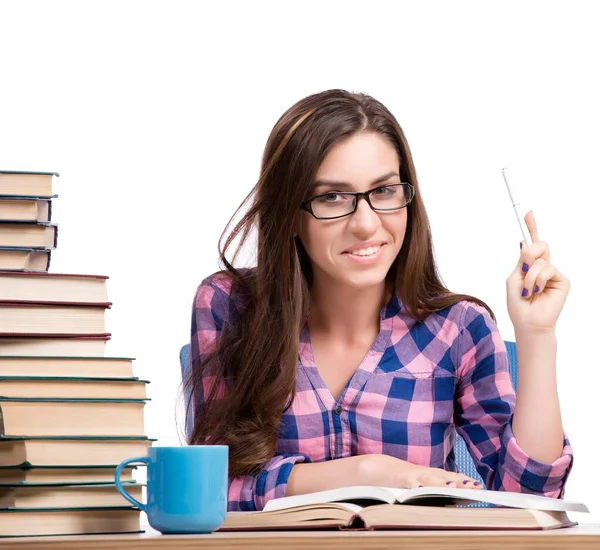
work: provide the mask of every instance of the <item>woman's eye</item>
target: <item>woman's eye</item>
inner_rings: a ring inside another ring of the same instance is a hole
[[[322,196],[317,199],[318,202],[323,203],[331,203],[339,201],[341,197],[338,193],[329,193],[327,194]]]
[[[382,187],[375,189],[374,194],[377,195],[393,195],[396,191],[397,190],[393,187]]]

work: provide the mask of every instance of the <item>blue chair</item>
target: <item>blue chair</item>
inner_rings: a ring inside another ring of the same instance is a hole
[[[461,473],[479,481],[485,485],[483,480],[477,471],[463,439],[460,435],[456,434],[455,451],[455,456],[458,469]],[[516,345],[515,342],[505,341],[508,356],[510,377],[514,388],[517,389],[517,360]],[[180,351],[180,361],[182,378],[185,382],[190,366],[190,344],[185,344]],[[188,419],[186,428],[189,435],[193,425],[193,419],[191,415]],[[189,401],[189,391],[186,391],[184,396],[186,408]]]
[[[190,399],[190,393],[189,388],[185,386],[190,367],[190,344],[186,344],[181,348],[179,356],[181,369],[181,373],[183,384],[185,413],[187,414],[188,410],[188,406]],[[192,431],[193,425],[193,418],[191,415],[187,418],[186,429],[186,434],[188,438]]]
[[[185,378],[189,369],[190,359],[190,344],[186,344],[181,348],[179,356],[181,368],[182,379],[185,380]]]
[[[465,441],[457,432],[455,444],[455,455],[457,467],[460,472],[480,482],[485,486],[484,481],[477,471],[474,463],[469,453]],[[517,355],[515,342],[505,341],[509,364],[509,371],[512,384],[516,392],[517,384]]]

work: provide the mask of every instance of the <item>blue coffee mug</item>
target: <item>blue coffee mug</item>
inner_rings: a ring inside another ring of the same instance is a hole
[[[152,527],[160,532],[173,534],[210,533],[219,528],[225,520],[227,511],[228,475],[228,446],[192,445],[177,447],[148,447],[148,457],[138,457],[127,459],[119,464],[115,472],[115,482],[118,490],[128,501],[145,512]],[[120,479],[122,469],[133,462],[147,464],[147,503],[143,504],[128,494]]]

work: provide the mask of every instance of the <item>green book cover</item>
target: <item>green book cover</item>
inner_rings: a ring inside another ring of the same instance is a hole
[[[83,488],[88,487],[92,488],[105,487],[116,487],[116,483],[106,482],[84,482],[80,483],[62,482],[50,482],[46,483],[32,482],[23,482],[21,483],[14,483],[10,484],[4,483],[0,483],[0,488],[20,487],[24,486],[31,487],[70,487],[75,485],[79,488]],[[146,483],[139,483],[134,480],[129,481],[123,481],[120,483],[124,484],[138,486],[146,486]]]
[[[90,517],[90,513],[97,512],[103,513],[107,511],[113,511],[126,514],[135,514],[139,516],[140,510],[132,506],[119,507],[71,508],[45,508],[17,509],[0,509],[0,514],[7,514],[7,516],[0,516],[0,526],[4,519],[10,521],[8,514],[17,515],[32,514],[35,519],[35,514],[55,513],[82,514],[81,520],[83,521],[85,517]],[[136,529],[122,530],[103,530],[88,529],[84,531],[78,531],[74,530],[61,532],[47,533],[35,533],[27,532],[29,529],[24,529],[22,533],[6,535],[0,534],[0,539],[30,537],[49,537],[69,535],[83,535],[134,534],[144,533],[144,530],[139,528],[139,522],[136,521]]]
[[[4,488],[17,487],[58,487],[67,485],[70,486],[101,486],[106,484],[106,482],[92,482],[88,481],[84,482],[75,482],[75,481],[66,483],[62,482],[32,482],[23,481],[15,483],[8,483],[0,482],[0,489]],[[121,481],[121,485],[140,485],[134,480],[125,480]]]
[[[151,398],[137,399],[122,399],[100,398],[28,398],[22,397],[18,398],[0,397],[0,403],[5,402],[55,402],[59,403],[66,402],[93,402],[106,403],[110,402],[121,403],[138,403],[149,401]]]
[[[104,481],[92,482],[88,481],[84,482],[33,482],[21,481],[23,482],[11,483],[0,482],[0,490],[15,487],[38,487],[42,488],[53,487],[70,487],[75,486],[79,488],[90,487],[98,487],[111,486],[116,487],[116,483],[111,483]],[[146,483],[139,483],[135,480],[123,480],[120,484],[131,486],[146,486]]]
[[[30,171],[0,170],[0,174],[13,174],[18,175],[18,174],[41,175],[50,175],[54,176],[59,177],[59,173],[55,172],[39,171]]]
[[[110,471],[114,475],[117,464],[112,464],[108,465],[61,465],[35,466],[0,466],[0,487],[31,486],[59,486],[64,484],[75,485],[96,485],[110,482],[104,476],[103,480],[93,481],[94,471],[100,471],[106,476]],[[84,480],[70,479],[72,480],[35,481],[27,480],[26,478],[29,472],[34,473],[41,470],[47,472],[52,472],[53,475],[60,479],[62,471],[83,470],[90,476],[92,476],[92,480]],[[130,476],[139,468],[135,465],[129,465],[122,469]],[[122,480],[122,484],[136,484],[136,479],[129,479],[127,480]],[[14,481],[6,481],[7,476],[12,477]]]

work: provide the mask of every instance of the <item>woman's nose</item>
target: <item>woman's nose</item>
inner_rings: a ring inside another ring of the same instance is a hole
[[[380,222],[379,216],[369,205],[364,197],[357,197],[358,203],[355,212],[349,217],[351,218],[349,224],[352,230],[362,232],[370,233],[379,226]]]

